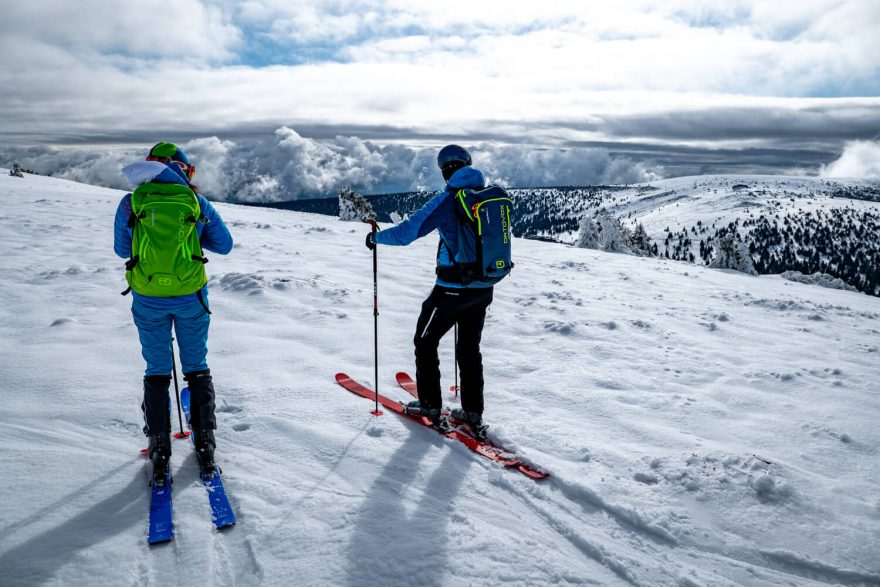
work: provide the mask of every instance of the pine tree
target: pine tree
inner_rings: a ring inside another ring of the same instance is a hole
[[[715,256],[710,263],[709,266],[713,268],[722,268],[731,269],[753,275],[757,274],[753,261],[745,244],[743,241],[736,239],[733,233],[728,233],[721,237],[718,242],[718,248]]]
[[[639,223],[633,232],[630,237],[630,248],[639,256],[656,256],[657,252],[656,243],[652,247],[652,242],[643,225]]]
[[[341,220],[363,222],[376,219],[376,215],[371,204],[367,200],[351,187],[346,186],[341,189],[339,193],[339,216]]]
[[[581,221],[578,238],[574,246],[640,256],[655,256],[650,238],[641,223],[636,227],[635,232],[631,232],[619,219],[604,210],[600,210],[591,217],[586,215]]]
[[[596,249],[600,249],[600,239],[598,233],[598,227],[591,217],[585,215],[580,222],[579,233],[575,246],[579,248]]]

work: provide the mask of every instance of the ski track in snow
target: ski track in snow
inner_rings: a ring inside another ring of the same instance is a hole
[[[0,386],[5,397],[0,429],[1,494],[0,513],[0,573],[4,585],[62,584],[369,585],[566,585],[880,585],[880,502],[877,368],[880,300],[855,293],[662,261],[585,251],[548,243],[516,240],[517,269],[497,289],[484,334],[487,416],[491,437],[553,475],[538,483],[484,461],[460,445],[391,413],[375,418],[370,403],[336,386],[332,375],[343,370],[372,388],[372,272],[362,226],[319,216],[219,204],[237,242],[230,257],[210,256],[210,300],[213,312],[209,360],[218,388],[218,456],[238,525],[216,532],[189,439],[173,442],[175,541],[147,547],[148,465],[136,452],[144,443],[139,405],[142,364],[119,261],[112,253],[112,216],[121,193],[49,178],[11,178],[0,171],[0,295]],[[380,247],[380,392],[405,400],[394,380],[396,370],[412,371],[411,329],[431,285],[436,239],[428,238],[406,248]],[[445,387],[453,380],[451,342],[440,347]]]

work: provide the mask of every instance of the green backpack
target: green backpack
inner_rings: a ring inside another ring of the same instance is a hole
[[[203,219],[197,196],[189,187],[179,184],[147,183],[138,187],[131,195],[132,214],[128,225],[133,229],[131,258],[126,264],[126,279],[131,289],[139,294],[158,297],[182,296],[198,292],[208,282],[204,265],[208,261],[203,256],[196,224]]]

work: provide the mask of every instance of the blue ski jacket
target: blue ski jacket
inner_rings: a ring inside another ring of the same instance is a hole
[[[233,246],[233,239],[223,220],[208,200],[201,195],[197,195],[201,213],[207,218],[207,223],[198,223],[197,228],[202,248],[215,253],[225,255],[229,253]],[[126,166],[122,171],[133,187],[149,182],[189,184],[188,180],[176,164],[167,164],[156,161],[143,161]],[[114,251],[120,257],[126,259],[131,256],[132,236],[133,230],[127,226],[131,212],[131,193],[127,193],[121,200],[117,208],[114,225]],[[181,308],[198,301],[198,293],[181,296],[165,297],[145,296],[132,291],[132,295],[145,307],[158,310]],[[207,301],[207,284],[200,292]]]
[[[439,232],[441,242],[437,259],[437,267],[450,267],[454,265],[450,251],[455,251],[457,247],[457,232],[460,222],[456,216],[455,203],[455,194],[462,189],[483,189],[485,185],[484,174],[470,165],[457,170],[448,181],[446,189],[435,196],[409,218],[393,227],[375,233],[375,242],[380,245],[405,246],[435,230]],[[450,288],[483,288],[492,287],[493,283],[474,281],[466,285],[444,281],[438,278],[435,284]]]

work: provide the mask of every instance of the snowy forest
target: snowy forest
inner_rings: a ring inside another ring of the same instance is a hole
[[[712,176],[673,179],[635,186],[598,186],[508,189],[516,204],[515,237],[576,244],[583,220],[601,213],[614,215],[633,231],[654,214],[675,221],[675,207],[710,203],[680,217],[678,222],[646,228],[651,241],[646,248],[652,255],[705,266],[731,266],[727,262],[719,264],[719,255],[726,255],[731,245],[723,242],[732,239],[748,250],[747,273],[776,274],[794,271],[807,275],[818,273],[833,277],[864,293],[880,296],[880,216],[874,207],[862,204],[880,202],[880,188],[870,184],[848,184],[817,179],[756,176]],[[425,192],[402,193],[365,196],[381,222],[393,221],[392,215],[404,217],[416,210],[433,195]],[[339,197],[266,204],[271,207],[331,215],[339,215]]]

